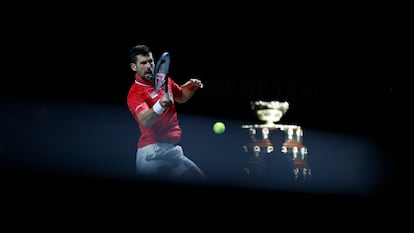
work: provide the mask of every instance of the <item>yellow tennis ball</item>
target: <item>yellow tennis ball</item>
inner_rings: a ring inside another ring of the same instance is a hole
[[[225,124],[222,122],[216,122],[213,126],[213,131],[217,134],[222,134],[225,130]]]

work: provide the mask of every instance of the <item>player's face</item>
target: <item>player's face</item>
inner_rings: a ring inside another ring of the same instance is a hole
[[[151,52],[148,56],[141,55],[137,55],[137,61],[135,64],[131,64],[131,69],[135,71],[136,75],[137,75],[144,79],[148,81],[152,79],[154,70],[155,63]]]

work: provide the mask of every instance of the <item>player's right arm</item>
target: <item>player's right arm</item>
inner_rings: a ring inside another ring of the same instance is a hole
[[[153,109],[149,108],[149,109],[141,111],[138,115],[138,119],[143,127],[146,128],[147,128],[154,124],[157,119],[159,115],[155,113]]]
[[[139,110],[140,106],[137,106],[138,113],[137,117],[140,122],[144,128],[147,128],[153,125],[166,108],[168,108],[172,103],[171,101],[163,96],[160,100],[156,102],[152,108],[147,107],[140,111]]]

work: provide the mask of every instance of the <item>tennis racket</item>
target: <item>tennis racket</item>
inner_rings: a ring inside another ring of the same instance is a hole
[[[164,52],[160,57],[157,62],[155,66],[154,73],[153,85],[156,90],[160,90],[164,89],[165,93],[165,98],[170,99],[169,93],[168,90],[168,75],[170,59],[170,56],[168,52]]]

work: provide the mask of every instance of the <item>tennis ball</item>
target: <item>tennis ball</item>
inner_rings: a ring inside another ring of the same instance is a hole
[[[222,122],[216,122],[213,126],[213,131],[217,134],[222,134],[225,130],[225,124]]]

